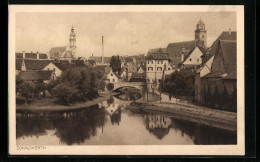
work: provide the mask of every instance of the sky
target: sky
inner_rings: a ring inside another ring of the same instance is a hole
[[[166,48],[169,43],[194,40],[194,32],[197,22],[201,19],[205,24],[207,32],[207,46],[211,45],[223,31],[231,30],[236,31],[236,12],[106,12],[86,12],[82,13],[76,12],[59,13],[55,12],[39,12],[35,13],[29,12],[23,12],[21,13],[16,13],[15,30],[16,41],[15,42],[16,52],[36,52],[38,51],[44,53],[48,52],[53,47],[66,46],[69,42],[69,38],[70,30],[73,24],[76,34],[77,56],[88,57],[92,55],[97,56],[101,56],[102,50],[102,46],[101,39],[103,34],[104,38],[104,56],[121,55],[129,55],[146,54],[150,48]]]

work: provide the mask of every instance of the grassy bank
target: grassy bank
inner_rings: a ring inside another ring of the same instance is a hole
[[[39,111],[54,111],[65,110],[81,108],[91,106],[99,103],[107,99],[110,95],[110,93],[101,93],[100,96],[92,100],[89,100],[85,102],[78,102],[72,105],[67,106],[58,104],[56,98],[45,98],[30,100],[28,105],[27,105],[20,103],[20,102],[16,104],[16,109],[19,110]]]

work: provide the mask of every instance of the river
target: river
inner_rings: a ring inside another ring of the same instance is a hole
[[[96,105],[84,108],[72,110],[51,112],[33,112],[17,111],[16,119],[16,133],[17,145],[100,145],[208,145],[237,144],[236,132],[233,132],[212,127],[180,119],[173,116],[168,116],[157,113],[145,113],[136,109],[128,109],[128,105],[132,102],[129,96],[122,95],[124,96],[112,96],[107,100]]]

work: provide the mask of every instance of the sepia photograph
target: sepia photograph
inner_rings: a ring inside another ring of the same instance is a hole
[[[74,6],[13,6],[9,8],[10,15],[9,20],[9,139],[10,153],[16,155],[22,154],[43,155],[59,154],[86,155],[112,155],[145,154],[156,155],[244,155],[244,87],[243,6],[109,6],[82,6],[78,8]]]

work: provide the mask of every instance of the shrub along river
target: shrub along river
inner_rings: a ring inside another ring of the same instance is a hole
[[[51,112],[37,111],[38,112],[22,111],[17,110],[16,131],[17,145],[199,145],[232,144],[236,144],[237,138],[236,132],[233,132],[195,123],[170,116],[163,115],[159,113],[145,113],[136,109],[127,109],[133,99],[130,95],[123,95],[112,96],[107,100],[96,105],[84,108],[71,110]],[[134,95],[140,97],[140,95]]]

